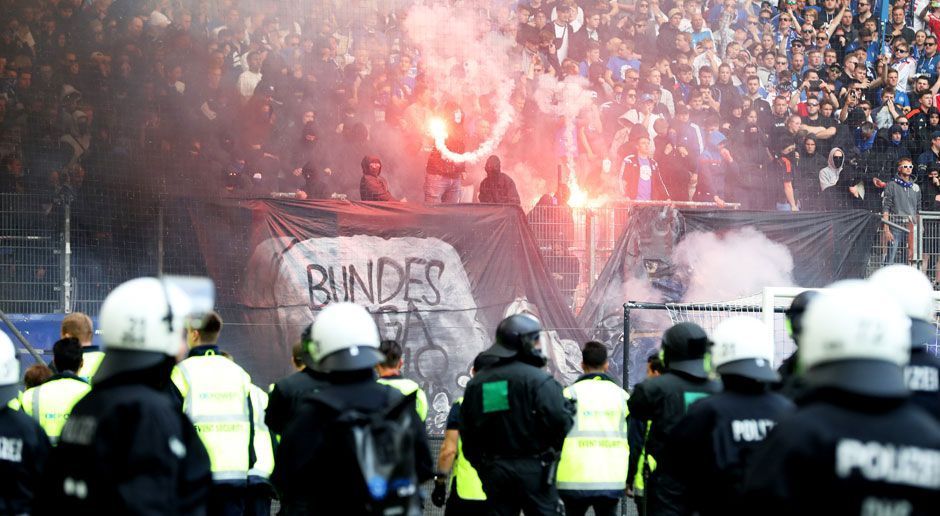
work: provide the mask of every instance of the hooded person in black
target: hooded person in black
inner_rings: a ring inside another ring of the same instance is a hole
[[[300,139],[291,149],[286,173],[288,183],[306,193],[308,199],[324,199],[329,197],[332,192],[329,180],[332,169],[323,166],[323,157],[320,150],[318,132],[315,122],[307,122],[304,126]]]
[[[794,189],[797,197],[797,201],[802,210],[813,209],[818,205],[818,199],[821,193],[819,182],[819,171],[827,166],[828,157],[819,151],[819,143],[814,136],[805,136],[800,149],[800,157],[793,180]]]
[[[479,202],[484,203],[521,205],[521,203],[516,187],[512,179],[506,174],[501,172],[501,163],[498,156],[493,155],[488,158],[484,167],[487,175],[480,184],[479,191]]]
[[[376,156],[365,156],[361,162],[362,172],[362,177],[360,181],[360,197],[362,201],[396,201],[389,191],[387,180],[380,176],[382,169],[382,161]]]
[[[896,173],[897,164],[900,159],[905,157],[910,158],[910,154],[903,140],[903,131],[900,125],[894,124],[887,131],[879,132],[873,147],[873,155],[877,157],[879,174],[875,174],[877,178],[883,181],[890,181]]]
[[[660,463],[655,470],[652,465],[664,457],[664,450],[670,433],[694,401],[721,391],[720,383],[710,380],[703,361],[710,344],[705,331],[694,323],[684,322],[675,325],[663,334],[661,349],[666,372],[658,377],[647,380],[637,385],[628,403],[631,424],[647,426],[645,445],[643,449],[645,469],[643,473],[647,478],[645,498],[648,502],[649,514],[670,513],[677,509],[676,500],[673,496],[677,486],[672,486],[669,479],[661,479],[659,473]],[[635,478],[641,459],[638,450],[631,450],[628,474],[629,479]]]
[[[735,195],[735,200],[741,202],[745,209],[765,209],[769,205],[767,191],[772,179],[768,175],[768,163],[770,159],[767,149],[763,132],[756,123],[748,123],[744,128],[743,136],[733,139],[733,153],[740,163],[738,175],[734,183]]]

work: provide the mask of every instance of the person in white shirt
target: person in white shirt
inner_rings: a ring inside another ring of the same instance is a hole
[[[247,101],[253,94],[255,89],[262,79],[261,68],[263,57],[260,52],[256,51],[250,53],[247,58],[248,65],[248,69],[240,74],[237,81],[237,90],[243,101]]]

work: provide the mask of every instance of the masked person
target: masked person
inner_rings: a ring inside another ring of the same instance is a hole
[[[649,379],[637,385],[628,403],[632,423],[647,427],[643,456],[631,452],[628,478],[634,478],[640,463],[645,464],[645,498],[649,514],[667,513],[674,509],[675,501],[669,494],[674,490],[669,486],[663,486],[657,473],[669,433],[683,416],[693,402],[720,391],[720,383],[710,379],[705,367],[705,356],[710,344],[704,329],[693,323],[685,322],[674,325],[663,334],[661,348],[666,372],[655,378]]]
[[[452,161],[443,155],[443,153],[435,147],[428,156],[424,188],[425,204],[456,203],[459,199],[462,178],[466,171],[466,164]],[[462,154],[466,149],[466,141],[465,116],[462,110],[454,104],[449,104],[446,112],[450,114],[447,126],[447,134],[444,144],[448,150],[457,154]]]
[[[856,280],[835,283],[810,303],[804,315],[800,357],[809,390],[801,397],[799,409],[778,424],[752,456],[745,476],[744,513],[768,515],[821,514],[935,514],[940,490],[940,424],[911,402],[903,369],[910,359],[910,322],[893,298],[868,283]]]
[[[513,180],[506,174],[501,171],[501,163],[498,156],[492,155],[487,160],[484,167],[487,175],[480,184],[479,189],[479,202],[484,203],[520,205],[520,198]]]
[[[720,515],[743,514],[739,507],[748,457],[780,420],[795,409],[795,405],[785,397],[769,391],[769,386],[780,378],[771,366],[774,348],[766,327],[759,319],[740,316],[723,320],[712,333],[712,363],[721,377],[724,391],[694,403],[670,434],[662,460],[662,475],[670,478],[669,485],[678,487],[677,505],[681,508],[680,514]]]
[[[362,201],[396,201],[389,190],[388,183],[385,178],[380,176],[382,169],[382,161],[376,156],[365,156],[361,162],[362,172],[362,177],[360,181],[360,197]]]
[[[538,320],[529,314],[517,314],[504,319],[496,329],[496,343],[484,353],[498,357],[499,361],[481,371],[468,382],[461,409],[461,435],[464,453],[479,474],[491,514],[515,516],[522,510],[527,514],[565,514],[555,483],[555,471],[564,440],[573,424],[574,410],[557,381],[545,370],[546,360],[540,349],[539,337],[542,329]]]
[[[911,354],[910,363],[905,366],[905,379],[913,401],[940,422],[940,359],[929,351],[929,347],[935,347],[937,340],[937,328],[934,322],[935,316],[935,307],[933,287],[929,279],[921,271],[906,265],[892,265],[878,270],[871,276],[870,281],[899,304],[911,321]]]
[[[830,209],[839,205],[839,200],[833,197],[837,195],[844,195],[843,188],[829,189],[837,185],[842,178],[842,174],[845,163],[845,155],[842,149],[838,147],[834,147],[829,151],[827,166],[819,171],[819,182],[820,194],[816,208],[822,210]]]

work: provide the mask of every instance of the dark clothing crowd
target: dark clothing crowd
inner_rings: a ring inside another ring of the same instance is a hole
[[[435,149],[424,127],[432,114],[457,115],[445,145],[454,153],[470,152],[488,137],[498,117],[490,97],[474,105],[438,96],[415,37],[406,30],[410,5],[393,8],[380,3],[347,6],[324,2],[218,2],[12,1],[0,15],[5,27],[0,52],[0,192],[26,192],[61,198],[101,197],[117,186],[175,192],[262,196],[278,193],[309,199],[336,198],[382,201],[424,198],[427,203],[469,201],[515,203],[519,196],[506,174],[520,184],[552,176],[559,162],[572,169],[588,190],[618,199],[735,202],[752,209],[881,209],[881,193],[894,176],[898,159],[910,158],[916,169],[910,182],[924,192],[919,208],[933,210],[940,187],[930,174],[940,168],[940,113],[937,109],[940,13],[932,4],[917,10],[906,0],[893,1],[882,25],[881,4],[864,0],[724,1],[715,2],[659,0],[626,4],[601,0],[530,0],[479,8],[488,32],[510,43],[508,76],[515,82],[510,103],[514,119],[495,150],[507,165],[494,177],[481,162],[454,162]],[[590,99],[573,118],[545,112],[535,92],[542,77],[580,81]],[[383,162],[378,173],[357,166],[366,155]],[[546,188],[520,198],[530,206]]]

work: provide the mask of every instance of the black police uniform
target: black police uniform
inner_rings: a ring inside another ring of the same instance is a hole
[[[631,419],[642,427],[650,422],[645,443],[645,454],[654,457],[657,463],[657,469],[651,472],[646,484],[646,496],[651,515],[667,510],[673,505],[666,494],[672,489],[666,489],[661,497],[659,490],[659,472],[665,457],[663,453],[669,433],[683,416],[693,402],[720,391],[721,387],[719,383],[704,377],[677,370],[668,370],[659,377],[649,379],[637,385],[628,403]],[[639,454],[631,453],[627,478],[634,479],[637,472],[639,459]]]
[[[802,392],[806,390],[805,383],[802,376],[798,370],[799,364],[798,349],[783,361],[777,370],[780,376],[780,380],[774,385],[774,389],[784,396],[792,400],[798,398]]]
[[[802,292],[793,299],[785,314],[790,327],[790,332],[797,347],[792,354],[783,361],[777,370],[780,376],[779,381],[775,383],[774,389],[792,400],[797,398],[807,389],[803,376],[799,370],[799,340],[802,333],[802,318],[809,304],[820,293],[812,290],[807,290]]]
[[[124,372],[96,382],[93,390],[75,405],[47,465],[34,514],[60,514],[64,507],[72,514],[203,514],[212,482],[209,457],[191,421],[178,408],[162,389],[161,381],[168,381],[169,370],[162,365],[152,369]]]
[[[747,460],[777,422],[795,410],[793,402],[779,394],[768,392],[766,384],[741,377],[723,376],[724,391],[694,403],[673,429],[663,453],[661,474],[665,480],[660,485],[680,488],[674,495],[679,514],[724,515],[743,514],[739,506]]]
[[[518,516],[520,509],[527,514],[564,514],[554,480],[555,466],[566,435],[573,425],[574,410],[570,402],[564,397],[561,385],[543,369],[523,362],[524,357],[505,358],[480,372],[468,383],[461,409],[463,452],[477,471],[487,496],[487,503],[494,514]]]
[[[911,392],[912,401],[933,416],[936,421],[940,422],[940,359],[928,351],[926,346],[936,342],[936,327],[932,324],[922,320],[912,319],[912,344],[910,362],[904,369],[904,378],[908,388]]]
[[[40,480],[40,476],[51,448],[48,437],[36,421],[19,410],[15,410],[3,404],[0,408],[0,479],[0,514],[28,514],[32,511],[33,500]]]
[[[909,516],[936,514],[940,503],[940,424],[905,398],[864,396],[829,387],[811,391],[798,401],[800,406],[797,412],[780,422],[753,455],[746,474],[745,489],[746,504],[750,513],[768,515],[823,514],[904,514]]]
[[[663,359],[668,370],[660,376],[646,380],[637,385],[628,403],[631,421],[642,428],[647,426],[644,454],[654,458],[658,468],[651,471],[645,485],[645,497],[649,514],[657,514],[675,510],[675,501],[668,495],[680,488],[666,485],[661,488],[660,473],[664,456],[663,452],[669,434],[693,402],[721,391],[721,385],[716,381],[710,379],[704,367],[704,358],[709,342],[704,330],[693,323],[678,323],[665,332],[662,339]],[[639,453],[631,453],[627,479],[634,479],[638,469]],[[644,468],[649,468],[652,461],[646,459]]]
[[[315,372],[309,367],[294,373],[276,382],[269,395],[269,400],[265,415],[265,423],[274,434],[282,434],[301,406],[304,397],[317,391],[328,385],[322,373]]]
[[[350,451],[329,441],[327,434],[338,414],[321,403],[308,399],[303,402],[295,416],[287,425],[277,451],[272,481],[281,494],[282,515],[330,514],[358,515],[370,514],[361,503],[370,496],[366,491],[358,463],[349,460]],[[342,401],[347,407],[368,414],[376,413],[401,401],[403,396],[397,389],[376,382],[373,369],[331,373],[327,375],[330,385],[319,392]],[[432,461],[423,422],[416,417],[412,419],[415,439],[415,466],[419,482],[430,480],[433,475]]]

